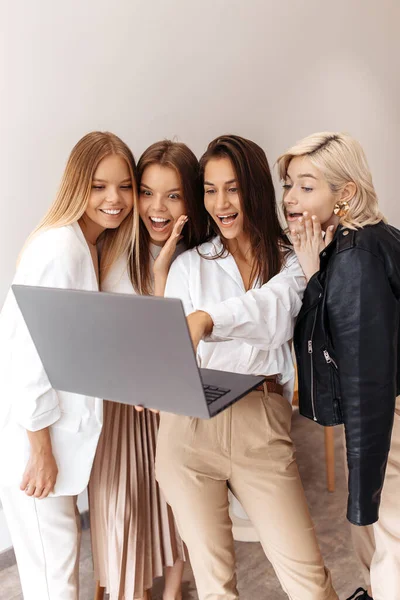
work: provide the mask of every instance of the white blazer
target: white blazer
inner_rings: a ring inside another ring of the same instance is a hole
[[[79,494],[87,485],[102,424],[103,401],[97,398],[55,391],[51,386],[11,289],[10,289],[0,316],[0,486],[19,485],[29,457],[30,447],[26,430],[34,431],[50,426],[53,452],[59,469],[54,496]],[[19,284],[98,291],[98,284],[89,248],[78,223],[48,230],[37,235],[24,251],[13,282]]]

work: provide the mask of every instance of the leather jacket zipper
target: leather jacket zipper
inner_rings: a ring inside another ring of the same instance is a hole
[[[337,364],[334,359],[330,356],[327,350],[324,350],[323,353],[325,359],[327,364],[332,364],[336,369],[337,371],[338,367]]]
[[[313,419],[315,421],[317,421],[316,413],[315,409],[314,386],[314,375],[313,358],[312,353],[313,355],[313,345],[312,340],[316,324],[317,317],[318,311],[318,306],[317,308],[313,323],[311,334],[311,339],[308,340],[308,353],[310,357],[311,367],[311,400]]]
[[[331,375],[330,373],[331,379],[332,390],[333,398],[333,409],[338,423],[343,423],[343,417],[341,412],[341,408],[339,400],[337,396],[334,371],[338,372],[338,368],[337,364],[326,349],[323,349],[323,354],[326,362],[330,367]]]

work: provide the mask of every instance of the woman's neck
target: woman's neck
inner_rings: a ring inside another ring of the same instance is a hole
[[[164,246],[167,240],[162,242],[158,241],[155,240],[150,237],[149,236],[149,241],[151,245],[160,247],[161,249]]]
[[[336,215],[333,213],[331,217],[327,222],[322,224],[321,227],[323,231],[326,231],[327,230],[329,226],[333,225],[335,232],[340,222],[340,218]]]
[[[253,253],[249,236],[243,234],[231,240],[226,240],[227,245],[229,252],[233,255],[235,259],[244,261],[248,263],[248,264],[252,264],[253,258]]]
[[[89,219],[85,218],[85,214],[79,219],[78,223],[89,246],[96,246],[97,241],[99,237],[104,230],[104,228]]]

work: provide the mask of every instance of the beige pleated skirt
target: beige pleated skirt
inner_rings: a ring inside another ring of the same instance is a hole
[[[167,504],[155,479],[155,452],[159,421],[159,416],[149,411],[138,412],[131,406],[105,401],[103,426],[89,484],[89,500],[93,561],[95,577],[110,595],[110,600],[131,600],[142,597],[145,591],[152,587],[154,578],[162,576],[164,567],[173,566],[177,559],[184,559],[184,547],[177,530],[171,509]]]

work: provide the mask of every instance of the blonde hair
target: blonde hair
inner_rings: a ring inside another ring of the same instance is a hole
[[[373,225],[381,221],[387,221],[379,209],[377,196],[374,187],[371,174],[365,154],[359,142],[346,133],[319,132],[311,135],[298,142],[278,158],[277,162],[280,180],[285,180],[290,162],[294,157],[307,156],[314,166],[322,172],[331,189],[335,193],[340,191],[347,183],[352,182],[356,185],[356,191],[353,197],[349,202],[349,209],[345,216],[341,217],[340,221],[343,226],[353,229],[361,228],[367,225]]]
[[[92,186],[92,181],[96,170],[101,160],[110,155],[119,155],[126,161],[132,181],[132,190],[134,202],[133,209],[118,228],[106,230],[102,235],[102,252],[100,272],[102,280],[116,260],[124,253],[135,254],[135,261],[140,269],[139,255],[138,248],[135,248],[138,237],[139,223],[137,205],[136,165],[132,152],[120,138],[109,132],[100,132],[96,131],[87,134],[79,140],[72,150],[67,163],[56,198],[39,224],[28,238],[21,253],[37,234],[48,229],[66,226],[76,222],[83,216],[87,208]]]

